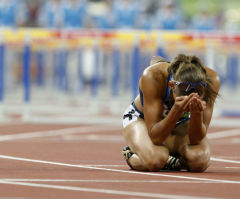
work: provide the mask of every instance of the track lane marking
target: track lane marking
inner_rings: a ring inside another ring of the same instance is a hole
[[[83,166],[88,166],[101,167],[127,167],[128,169],[128,165],[124,164],[120,165],[103,165],[105,164],[100,165],[88,164],[87,164]]]
[[[80,165],[76,165],[72,164],[55,162],[51,161],[47,161],[32,159],[16,157],[3,155],[0,155],[0,158],[5,159],[22,161],[29,162],[44,164],[55,165],[61,166],[78,168],[89,169],[104,171],[116,172],[121,173],[127,173],[140,175],[157,176],[165,177],[182,179],[195,180],[206,181],[215,182],[219,182],[231,184],[240,184],[240,181],[226,180],[222,180],[206,178],[192,177],[165,174],[155,173],[141,172],[124,170],[116,169],[105,168],[89,166]]]
[[[231,163],[240,164],[240,161],[232,160],[223,159],[219,158],[211,157],[211,160],[220,162],[224,162]]]
[[[0,180],[0,184],[8,184],[15,185],[26,186],[42,188],[47,188],[65,190],[76,191],[85,192],[89,192],[106,194],[119,195],[125,195],[145,197],[157,198],[176,199],[183,199],[181,198],[190,199],[206,199],[206,198],[210,199],[212,198],[206,197],[200,197],[181,195],[162,194],[156,193],[138,192],[122,191],[120,190],[104,189],[89,188],[81,187],[66,186],[58,185],[42,184],[34,183],[18,182],[14,182],[6,180]]]
[[[106,129],[106,126],[89,126],[85,127],[78,127],[62,129],[52,130],[40,131],[29,133],[21,133],[9,135],[4,135],[0,136],[0,142],[14,140],[27,139],[32,138],[47,137],[63,135],[72,134],[88,133],[102,131],[115,131],[119,130],[119,127],[112,127],[108,126]]]
[[[21,133],[9,135],[4,135],[0,136],[0,141],[6,141],[15,140],[32,138],[41,137],[46,137],[63,135],[74,134],[79,134],[92,132],[105,131],[117,131],[122,129],[118,126],[103,126],[95,125],[93,126],[86,126],[80,127],[68,128],[52,130],[41,131],[26,133]],[[235,136],[240,135],[240,129],[238,128],[239,129],[235,129],[217,132],[213,133],[210,133],[206,136],[210,139],[222,138]]]
[[[196,183],[194,184],[203,183],[211,184],[214,182],[204,181],[191,181],[173,180],[104,180],[100,179],[96,180],[90,180],[72,179],[15,179],[8,178],[4,179],[0,179],[1,180],[15,182],[76,182],[93,183]],[[216,182],[216,183],[220,183],[219,182]],[[223,183],[224,182],[220,182],[221,183]]]
[[[228,137],[236,136],[240,135],[240,129],[238,128],[239,129],[235,129],[223,131],[211,133],[207,134],[207,137],[210,139],[216,139]]]
[[[37,138],[44,137],[50,137],[63,135],[74,134],[80,134],[96,132],[103,131],[121,131],[121,128],[117,126],[102,126],[96,125],[98,126],[88,126],[80,127],[68,128],[53,130],[40,131],[27,133],[21,133],[9,135],[4,135],[0,136],[0,142],[7,141],[25,139]],[[236,136],[240,135],[240,129],[234,129],[232,130],[223,131],[212,133],[210,133],[206,136],[210,139],[215,139],[229,137]]]

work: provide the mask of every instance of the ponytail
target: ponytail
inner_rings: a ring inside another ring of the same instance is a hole
[[[206,74],[206,71],[201,61],[198,57],[194,56],[187,56],[183,54],[180,54],[176,56],[168,69],[168,73],[172,75],[176,74],[176,73],[181,66],[191,64],[195,65],[195,66],[201,70]]]
[[[180,55],[176,56],[168,69],[168,73],[172,75],[176,74],[177,71],[182,63],[186,63],[185,64],[189,63],[189,61],[187,56],[183,54],[178,54]]]

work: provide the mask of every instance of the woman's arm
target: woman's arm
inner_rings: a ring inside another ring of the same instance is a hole
[[[159,145],[163,143],[164,141],[174,128],[182,113],[186,108],[191,99],[195,95],[177,97],[174,105],[171,110],[166,117],[162,120],[163,110],[163,98],[165,94],[166,90],[166,82],[162,74],[157,80],[154,76],[155,73],[150,72],[152,71],[146,71],[141,78],[140,83],[143,94],[144,100],[144,115],[149,135],[151,139],[154,144]]]
[[[204,137],[206,136],[207,132],[212,116],[214,106],[214,102],[211,106],[205,104],[205,102],[201,100],[197,97],[196,97],[191,100],[191,101],[188,107],[189,110],[191,114],[191,117],[188,130],[190,142],[190,144],[195,145],[199,144]],[[219,76],[214,72],[210,72],[214,75],[212,75],[212,79],[213,87],[216,93],[218,93],[220,86],[220,81]]]
[[[154,125],[152,127],[150,133],[151,133],[150,136],[155,144],[163,144],[161,143],[165,140],[175,127],[177,122],[178,122],[180,117],[187,107],[189,103],[194,95],[195,94],[190,94],[192,95],[186,96],[176,97],[175,102],[172,108],[165,118],[161,120]],[[157,135],[161,135],[162,136],[157,136]]]
[[[206,120],[204,120],[204,112],[208,112],[211,111],[211,107],[207,108],[203,106],[204,101],[203,101],[197,97],[196,97],[192,99],[189,105],[188,109],[191,114],[190,123],[189,122],[188,132],[191,146],[192,145],[196,145],[200,143],[202,139],[206,136],[207,130]],[[209,119],[209,114],[207,114],[207,118]]]

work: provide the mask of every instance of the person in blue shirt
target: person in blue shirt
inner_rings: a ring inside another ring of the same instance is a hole
[[[27,11],[25,3],[25,1],[13,0],[1,0],[0,3],[0,26],[5,27],[14,27],[23,26],[25,23],[27,19]]]
[[[214,17],[209,14],[206,8],[201,8],[199,13],[194,16],[192,20],[192,24],[191,29],[202,31],[207,31],[216,29],[214,21]]]
[[[114,11],[116,19],[116,28],[125,28],[123,29],[135,28],[137,23],[138,18],[140,13],[138,4],[135,1],[131,0],[119,0],[121,1],[116,1]]]
[[[45,2],[40,9],[38,17],[38,21],[39,25],[44,27],[51,28],[61,28],[63,24],[63,11],[62,4],[61,0],[51,0]]]
[[[174,1],[168,0],[170,1],[163,2],[160,6],[155,15],[153,23],[153,28],[161,29],[166,30],[171,30],[182,29],[184,26],[184,18],[182,14],[179,9],[177,9],[175,4]]]
[[[86,25],[87,16],[86,5],[86,1],[84,0],[71,0],[64,2],[63,7],[64,23],[64,27],[67,28],[84,28]]]
[[[114,8],[114,1],[110,0],[106,0],[100,3],[97,3],[99,9],[97,10],[92,7],[91,11],[89,14],[91,19],[92,25],[94,28],[105,29],[111,29],[115,28],[116,24],[116,20],[115,15],[113,10]],[[102,5],[99,5],[100,4]]]

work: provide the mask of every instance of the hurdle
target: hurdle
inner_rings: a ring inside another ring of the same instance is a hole
[[[9,92],[15,92],[7,90],[6,85],[5,68],[8,67],[5,62],[6,50],[12,43],[16,43],[17,49],[22,57],[20,69],[22,77],[21,78],[22,96],[22,104],[27,105],[30,109],[35,108],[33,104],[37,102],[37,97],[41,95],[42,104],[53,104],[53,108],[57,109],[63,106],[67,106],[72,103],[83,112],[87,111],[92,114],[97,114],[106,113],[117,115],[138,95],[138,81],[143,70],[148,66],[151,55],[160,55],[170,60],[178,53],[193,53],[199,55],[205,64],[217,70],[220,76],[224,93],[229,91],[233,96],[237,94],[232,92],[239,89],[239,58],[238,54],[240,37],[237,33],[233,34],[217,33],[202,33],[196,34],[189,32],[144,31],[118,31],[64,30],[64,33],[60,30],[32,29],[22,29],[16,31],[8,30],[2,31],[0,46],[0,100],[4,110],[6,110]],[[18,109],[23,110],[23,106]]]

